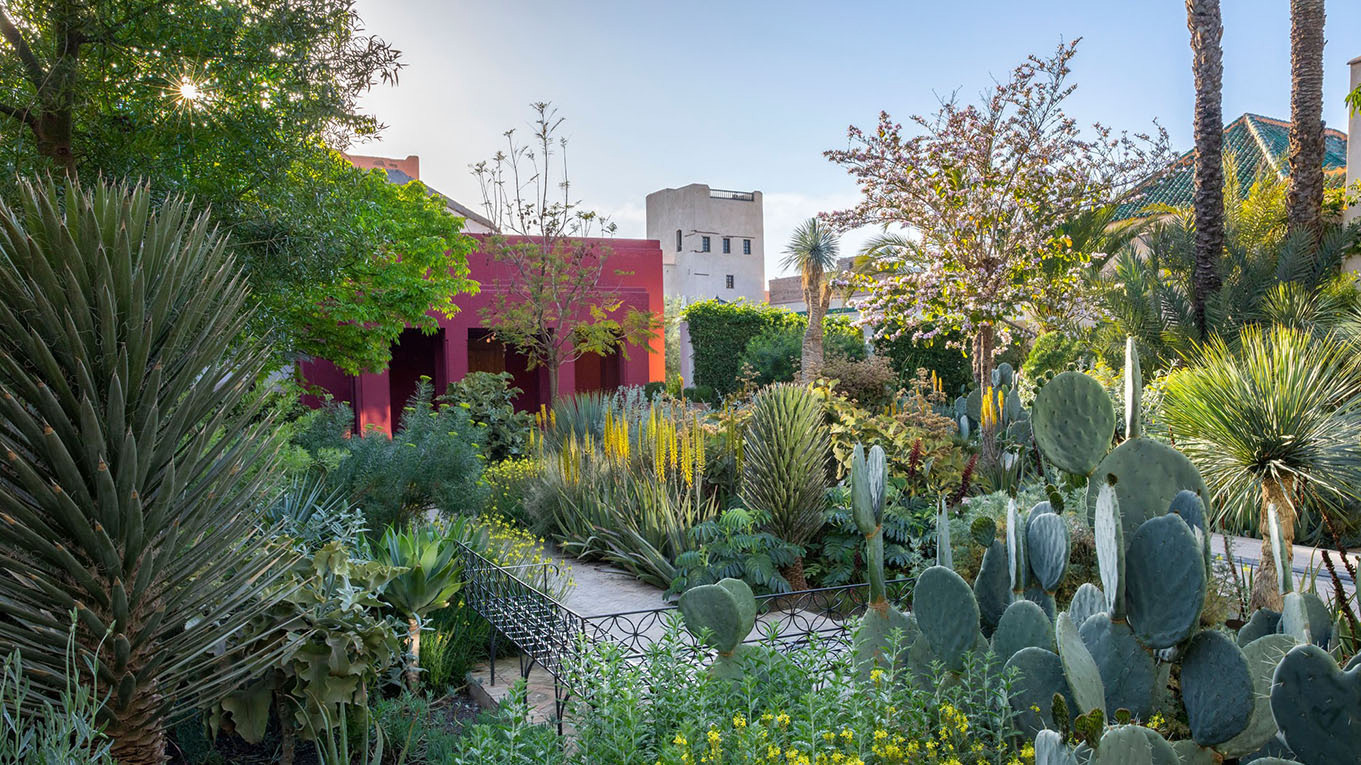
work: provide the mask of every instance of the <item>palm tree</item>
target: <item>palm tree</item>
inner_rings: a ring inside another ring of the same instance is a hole
[[[1193,367],[1174,373],[1167,382],[1161,413],[1178,445],[1198,467],[1215,496],[1216,519],[1242,526],[1257,526],[1263,539],[1260,568],[1254,582],[1252,605],[1281,609],[1269,539],[1268,508],[1274,506],[1279,515],[1288,560],[1299,516],[1312,508],[1321,512],[1361,497],[1361,381],[1352,347],[1330,335],[1278,326],[1269,328],[1250,327],[1241,333],[1237,350],[1217,338],[1202,347]]]
[[[449,532],[443,533],[433,528],[409,529],[403,532],[393,528],[387,529],[375,552],[375,559],[387,565],[405,569],[387,584],[380,596],[408,625],[409,657],[405,672],[408,688],[414,692],[419,686],[420,635],[425,616],[448,605],[450,600],[462,587],[462,563],[456,556],[458,548],[454,540],[465,535],[466,523],[460,518]]]
[[[1324,187],[1323,161],[1324,145],[1322,112],[1323,102],[1323,62],[1325,11],[1324,0],[1291,0],[1291,116],[1289,162],[1290,176],[1288,221],[1290,230],[1316,232],[1320,225]]]
[[[831,291],[827,278],[828,273],[836,267],[839,250],[839,237],[818,218],[810,218],[796,228],[785,250],[786,256],[782,262],[782,267],[797,269],[801,276],[802,287],[807,310],[808,323],[804,338],[801,357],[801,380],[806,383],[815,380],[823,363],[823,320],[829,308]]]
[[[1193,320],[1202,338],[1207,334],[1206,302],[1220,287],[1218,264],[1224,245],[1222,132],[1222,25],[1219,0],[1185,0],[1193,55],[1193,74],[1195,83],[1194,140],[1195,145],[1194,194],[1193,201],[1196,243],[1193,288]]]
[[[203,707],[277,658],[285,646],[240,637],[253,618],[269,623],[268,612],[287,591],[277,585],[295,559],[262,535],[257,507],[278,443],[254,383],[264,376],[269,351],[257,342],[244,340],[251,316],[240,270],[205,215],[195,215],[181,198],[166,199],[154,210],[147,187],[20,182],[17,207],[0,204],[0,450],[9,456],[0,463],[0,644],[22,647],[23,674],[49,699],[66,692],[69,612],[77,615],[74,643],[81,662],[97,663],[98,691],[105,700],[100,719],[118,763],[157,765],[166,759],[166,723],[178,712]]]

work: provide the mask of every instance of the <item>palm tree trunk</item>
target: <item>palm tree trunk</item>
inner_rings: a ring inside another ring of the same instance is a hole
[[[799,592],[809,589],[804,573],[803,558],[800,554],[792,563],[781,570],[781,575],[789,582],[792,592]]]
[[[1324,0],[1291,0],[1291,116],[1289,157],[1290,179],[1287,200],[1288,225],[1291,233],[1302,230],[1317,234],[1320,223],[1324,187],[1323,162],[1324,146],[1322,113],[1323,101],[1323,62],[1325,11]]]
[[[827,312],[828,302],[820,277],[811,281],[804,291],[805,301],[808,308],[808,323],[802,346],[800,380],[805,384],[814,382],[820,372],[824,362],[824,318]]]
[[[1263,540],[1260,556],[1260,562],[1254,577],[1250,608],[1265,608],[1280,611],[1282,607],[1282,596],[1279,590],[1278,573],[1270,539],[1269,507],[1275,506],[1280,529],[1285,560],[1288,568],[1292,554],[1296,515],[1294,510],[1293,481],[1288,478],[1277,480],[1269,478],[1263,482],[1259,516],[1259,529]],[[1293,576],[1293,572],[1287,571],[1287,575]]]
[[[115,718],[106,726],[105,733],[112,741],[112,753],[119,765],[161,765],[166,759],[166,740],[163,722],[159,710],[162,700],[154,688],[137,688],[129,702],[114,711]]]
[[[412,617],[408,623],[408,637],[410,652],[410,657],[405,675],[408,689],[414,693],[420,688],[420,677],[419,666],[421,630],[419,620]]]
[[[1187,0],[1188,28],[1190,32],[1195,86],[1194,137],[1195,155],[1193,207],[1196,236],[1193,278],[1193,313],[1196,325],[1202,337],[1207,334],[1206,301],[1221,285],[1218,267],[1224,244],[1223,168],[1222,151],[1222,55],[1221,40],[1223,31],[1219,0]]]

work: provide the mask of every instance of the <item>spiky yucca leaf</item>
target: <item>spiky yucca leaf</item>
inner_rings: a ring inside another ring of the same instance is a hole
[[[782,539],[796,545],[806,545],[823,526],[830,444],[821,401],[808,387],[781,383],[756,394],[744,442],[745,457],[740,495],[747,508],[768,513],[770,531]]]
[[[204,215],[194,216],[183,199],[171,199],[154,211],[146,187],[21,182],[18,207],[0,206],[0,496],[0,643],[22,649],[26,674],[39,690],[61,692],[69,610],[78,612],[77,646],[88,656],[98,650],[99,687],[110,692],[104,711],[116,758],[125,765],[163,761],[165,720],[173,711],[217,697],[272,656],[258,646],[237,645],[215,656],[245,624],[270,605],[269,591],[292,560],[264,546],[252,505],[276,448],[269,423],[259,417],[261,401],[252,391],[267,356],[261,345],[238,342],[249,317],[243,277]]]

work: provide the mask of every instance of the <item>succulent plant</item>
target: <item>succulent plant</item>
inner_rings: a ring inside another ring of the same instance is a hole
[[[681,596],[678,603],[686,628],[706,645],[718,652],[709,670],[716,676],[726,679],[740,679],[743,673],[741,659],[753,649],[742,644],[755,625],[756,603],[751,587],[741,580],[726,577],[715,584],[692,587]]]
[[[1026,526],[1026,546],[1030,568],[1040,588],[1050,594],[1056,592],[1067,570],[1070,548],[1069,526],[1064,519],[1052,512],[1033,514]]]
[[[1039,390],[1032,405],[1030,422],[1036,444],[1050,462],[1065,471],[1079,475],[1089,475],[1109,450],[1115,427],[1115,414],[1108,395],[1096,380],[1079,372],[1064,372],[1054,377]]]
[[[1111,620],[1106,613],[1091,615],[1079,628],[1079,634],[1097,666],[1102,681],[1107,710],[1127,709],[1136,719],[1147,720],[1153,712],[1156,669],[1152,654],[1138,640],[1127,623]]]
[[[866,611],[856,635],[853,648],[860,673],[865,676],[875,668],[887,668],[895,662],[887,654],[892,648],[896,630],[906,636],[898,646],[904,651],[916,639],[917,631],[914,623],[905,615],[888,603],[885,585],[882,521],[887,471],[886,455],[880,446],[873,446],[867,453],[861,444],[857,444],[852,452],[851,479],[853,516],[858,529],[866,538],[865,558],[870,591]]]
[[[1253,684],[1246,658],[1236,642],[1221,632],[1205,629],[1191,639],[1181,660],[1181,694],[1185,705],[1192,738],[1202,747],[1212,747],[1230,740],[1246,729],[1253,710]]]
[[[991,637],[1000,620],[1012,601],[1012,595],[1008,570],[1008,548],[1002,540],[993,539],[985,550],[978,573],[973,584],[973,591],[981,616],[981,627],[985,637]]]
[[[1181,516],[1169,514],[1144,522],[1134,534],[1125,553],[1126,595],[1129,622],[1142,643],[1153,649],[1170,648],[1187,639],[1198,627],[1207,587],[1202,549]]]
[[[1076,704],[1074,708],[1080,715],[1097,710],[1106,715],[1105,693],[1099,670],[1094,659],[1082,640],[1077,629],[1066,612],[1059,615],[1056,624],[1056,640],[1065,676]]]
[[[1098,558],[1098,568],[1106,603],[1106,610],[1113,619],[1125,619],[1125,565],[1121,509],[1113,487],[1103,483],[1096,500],[1094,512],[1095,545]]]
[[[977,648],[981,638],[979,609],[969,585],[953,570],[940,566],[931,566],[920,575],[913,591],[913,614],[924,639],[934,655],[949,671],[962,671],[965,654]]]
[[[1238,630],[1238,641],[1241,646],[1245,646],[1263,636],[1280,632],[1281,613],[1268,609],[1262,608],[1253,612],[1246,623]]]
[[[977,544],[985,549],[991,546],[996,538],[996,523],[992,518],[985,516],[980,516],[974,520],[970,526],[970,538]]]
[[[1297,644],[1289,635],[1273,634],[1264,636],[1242,647],[1252,681],[1254,705],[1247,726],[1233,738],[1216,747],[1217,751],[1226,757],[1243,757],[1257,751],[1275,737],[1278,729],[1270,707],[1270,695],[1275,671],[1285,655]]]
[[[1202,497],[1208,497],[1209,493],[1199,472],[1187,458],[1171,446],[1148,438],[1136,438],[1124,441],[1104,458],[1094,471],[1087,495],[1089,506],[1093,506],[1102,485],[1113,483],[1120,506],[1126,539],[1146,520],[1163,515],[1181,490],[1190,490]]]
[[[1134,337],[1127,337],[1125,358],[1126,362],[1124,379],[1125,419],[1125,438],[1130,439],[1141,436],[1141,409],[1142,377],[1140,364]]]
[[[1021,650],[1028,647],[1037,647],[1052,651],[1055,647],[1054,628],[1051,621],[1038,604],[1027,600],[1017,600],[1010,604],[1001,618],[993,635],[991,645],[993,651],[1003,662]]]
[[[953,569],[953,555],[951,539],[949,517],[944,496],[942,495],[939,500],[936,518],[937,546],[937,565]]]
[[[1083,583],[1075,592],[1073,597],[1069,604],[1068,612],[1076,625],[1084,624],[1089,617],[1097,613],[1107,612],[1108,608],[1105,595],[1100,588],[1091,583]]]
[[[1042,729],[1068,725],[1069,720],[1056,721],[1053,716],[1054,696],[1059,695],[1065,698],[1065,708],[1076,709],[1076,703],[1072,698],[1059,656],[1051,650],[1033,646],[1021,649],[1006,660],[1004,672],[1014,673],[1015,681],[1012,687],[1011,704],[1018,717],[1017,724],[1022,730],[1033,734]]]
[[[1329,654],[1315,645],[1300,645],[1290,650],[1275,669],[1270,695],[1271,710],[1285,742],[1303,765],[1322,765],[1336,763],[1356,763],[1361,752],[1361,667],[1343,671]]]
[[[1011,499],[1008,503],[1006,536],[1007,542],[1009,579],[1012,591],[1016,597],[1021,597],[1026,587],[1028,575],[1028,568],[1026,560],[1024,525],[1017,511],[1015,500]]]

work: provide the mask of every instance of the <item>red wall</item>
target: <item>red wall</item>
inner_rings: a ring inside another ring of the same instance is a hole
[[[404,401],[393,402],[393,388],[407,388],[406,378],[418,373],[432,373],[439,394],[447,382],[461,379],[468,371],[468,330],[483,327],[479,313],[513,276],[509,268],[479,251],[469,255],[470,276],[482,285],[479,295],[460,295],[455,299],[460,311],[451,318],[437,317],[442,331],[432,337],[412,338],[405,348],[395,347],[393,366],[398,376],[396,387],[389,371],[349,376],[325,359],[310,359],[299,364],[306,383],[326,390],[335,400],[348,402],[356,413],[356,424],[361,430],[376,426],[390,434]],[[601,277],[602,287],[611,289],[622,302],[619,315],[631,310],[648,311],[660,318],[664,312],[661,248],[657,240],[601,238],[592,240],[610,252]],[[657,332],[650,349],[630,345],[627,359],[618,358],[617,377],[619,385],[639,385],[664,379],[663,333]],[[530,391],[518,403],[524,409],[535,409],[547,401],[547,374],[543,367],[529,372],[518,370],[516,360],[508,357],[507,365],[520,381],[531,381],[537,375],[539,395]],[[559,389],[565,394],[578,391],[575,362],[563,365],[559,374]],[[581,363],[594,365],[582,384],[588,388],[598,384],[600,359],[588,356]],[[309,396],[304,401],[313,406],[320,405],[318,398]],[[435,355],[422,363],[421,357],[431,353]],[[482,235],[471,235],[478,240],[487,238]]]

